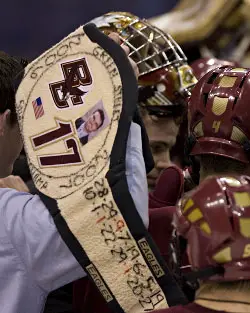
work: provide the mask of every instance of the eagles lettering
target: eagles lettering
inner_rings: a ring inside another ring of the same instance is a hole
[[[79,87],[84,86],[88,86],[92,84],[92,77],[85,58],[82,59],[60,64],[63,74],[64,80],[58,82],[50,83],[49,86],[55,105],[60,109],[70,108],[69,99],[73,105],[79,105],[83,104],[83,96],[89,91],[84,91]]]

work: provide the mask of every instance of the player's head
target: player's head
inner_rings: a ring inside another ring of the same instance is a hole
[[[214,58],[200,58],[202,59],[198,59],[191,63],[191,65],[190,65],[196,78],[199,79],[209,72],[210,71],[219,67],[224,66],[239,67],[239,64],[236,62],[225,60]]]
[[[10,56],[3,52],[0,52],[0,161],[0,178],[11,174],[13,164],[16,159],[20,153],[22,146],[22,142],[17,121],[17,117],[15,109],[15,91],[14,80],[17,75],[23,70],[23,66],[17,59]]]
[[[139,97],[138,102],[142,117],[146,128],[155,162],[155,167],[148,177],[149,188],[154,188],[155,184],[160,172],[166,165],[170,163],[170,150],[175,144],[179,130],[179,126],[186,111],[187,103],[187,99],[190,95],[190,91],[196,81],[191,69],[187,63],[186,57],[179,46],[168,34],[153,26],[146,20],[138,18],[138,17],[126,12],[111,12],[92,21],[105,33],[114,32],[119,34],[122,43],[126,44],[130,49],[130,56],[137,65],[139,69],[138,86],[139,84]]]
[[[103,110],[99,109],[93,113],[91,114],[85,123],[85,128],[88,133],[90,133],[96,131],[100,128],[101,128],[104,122],[105,116]]]
[[[201,160],[201,171],[203,178],[209,174],[238,173],[245,173],[249,170],[250,153],[250,125],[249,121],[250,117],[249,103],[250,91],[250,70],[243,68],[224,67],[214,69],[202,77],[193,89],[189,104],[189,126],[190,134],[193,139],[193,145],[191,149],[191,155],[198,156]]]
[[[238,287],[242,284],[241,282],[250,281],[250,178],[246,176],[218,177],[214,176],[206,179],[190,194],[183,199],[174,216],[174,226],[178,237],[185,238],[188,255],[191,266],[194,271],[193,276],[199,279],[203,284],[212,283],[205,286],[215,286],[223,288],[231,285],[231,289],[239,283]],[[250,284],[248,283],[248,296],[250,291]]]

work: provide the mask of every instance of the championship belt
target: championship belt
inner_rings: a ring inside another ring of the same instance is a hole
[[[18,118],[31,173],[35,184],[41,198],[50,212],[60,234],[75,257],[99,290],[113,311],[134,313],[154,310],[186,302],[185,298],[169,271],[141,220],[129,191],[125,173],[126,168],[125,161],[127,140],[131,123],[136,110],[137,94],[137,82],[132,68],[122,48],[101,32],[92,23],[78,29],[35,60],[27,67],[17,92],[16,107]]]

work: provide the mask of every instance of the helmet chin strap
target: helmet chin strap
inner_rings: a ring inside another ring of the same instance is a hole
[[[189,298],[191,297],[192,302],[194,299],[195,293],[199,288],[200,287],[199,283],[199,279],[205,279],[215,275],[221,275],[225,272],[223,267],[208,267],[201,270],[195,271],[193,271],[189,273],[184,274],[180,273],[181,278],[181,282],[183,290]],[[188,267],[192,267],[190,266],[185,266],[180,268],[180,271],[182,271]]]
[[[224,273],[224,268],[221,266],[213,267],[215,266],[211,266],[200,270],[194,271],[191,272],[183,275],[184,278],[188,285],[189,282],[193,283],[199,279],[203,279],[208,278],[215,275],[223,275]],[[181,267],[181,271],[183,268],[184,267]]]
[[[223,275],[225,270],[223,266],[210,266],[202,269],[196,270],[192,270],[188,273],[183,273],[183,271],[190,267],[191,270],[191,266],[181,266],[181,257],[182,253],[186,250],[187,240],[181,236],[177,236],[175,231],[173,231],[172,240],[170,251],[173,259],[173,263],[175,264],[175,269],[173,269],[178,278],[177,278],[183,286],[184,289],[186,285],[193,290],[197,290],[199,288],[199,284],[198,280],[205,279],[215,275]]]

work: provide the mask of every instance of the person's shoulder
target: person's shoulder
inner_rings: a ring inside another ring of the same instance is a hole
[[[27,192],[22,191],[18,191],[14,189],[10,188],[0,188],[0,206],[2,206],[7,202],[13,200],[21,201],[21,199],[28,201],[33,197],[33,195]]]
[[[84,145],[87,143],[88,143],[88,137],[90,136],[86,135],[88,136],[81,137],[80,140],[81,144]]]
[[[192,312],[188,310],[187,310],[185,306],[174,306],[176,307],[172,307],[165,309],[163,309],[155,311],[155,313],[195,313],[193,312]]]
[[[189,303],[189,304],[182,306],[182,305],[171,307],[170,308],[157,311],[154,312],[161,313],[214,313],[215,311],[204,308],[200,306],[195,303]]]
[[[39,196],[35,195],[33,195],[27,192],[23,192],[8,188],[0,188],[0,216],[2,216],[2,218],[10,217],[15,218],[15,216],[20,215],[21,215],[24,208],[26,208],[30,207],[30,209],[44,210],[45,207],[42,201]]]
[[[21,218],[23,211],[27,204],[31,201],[33,196],[30,194],[25,192],[21,192],[13,189],[7,188],[0,188],[0,237],[7,236],[8,232],[12,230],[14,224],[16,228],[17,227]]]
[[[80,118],[76,119],[75,124],[77,129],[78,128],[84,123],[84,122],[83,118]]]
[[[193,302],[183,306],[177,306],[169,308],[170,309],[162,310],[161,310],[156,313],[217,313],[215,312],[219,313],[218,311],[214,311],[214,310],[203,307]]]

